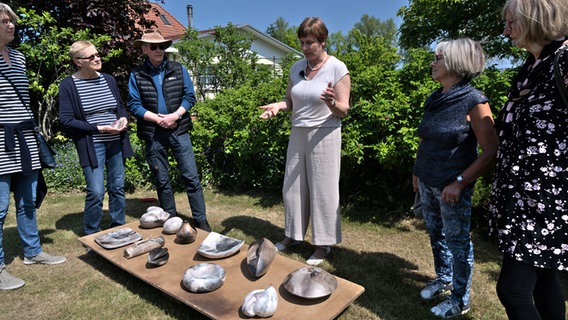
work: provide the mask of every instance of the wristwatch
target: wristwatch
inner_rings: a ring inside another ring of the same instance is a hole
[[[466,185],[464,181],[464,179],[462,175],[461,174],[457,176],[456,179],[458,182],[459,183],[463,186],[465,187]]]

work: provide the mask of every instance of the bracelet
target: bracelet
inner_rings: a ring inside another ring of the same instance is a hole
[[[180,113],[176,110],[175,112],[178,117],[178,120],[182,118],[182,114],[181,116]]]

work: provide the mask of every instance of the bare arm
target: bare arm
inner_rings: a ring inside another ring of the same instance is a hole
[[[259,117],[263,119],[268,119],[277,115],[280,110],[287,111],[292,109],[292,104],[291,95],[290,91],[292,86],[291,80],[289,77],[288,81],[286,93],[285,98],[281,101],[262,106],[259,107],[265,111]]]
[[[468,114],[468,119],[471,123],[472,129],[483,152],[474,162],[461,173],[463,179],[462,183],[455,181],[446,186],[442,193],[442,199],[449,203],[451,199],[458,199],[463,189],[485,173],[495,163],[498,145],[498,138],[494,126],[493,117],[488,103],[476,105]]]
[[[350,78],[349,74],[347,74],[337,82],[334,86],[330,83],[326,89],[321,93],[320,99],[323,100],[330,109],[333,114],[343,119],[347,114],[349,109],[350,89]]]

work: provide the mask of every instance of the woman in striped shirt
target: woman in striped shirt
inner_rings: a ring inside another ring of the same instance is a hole
[[[77,72],[61,81],[59,89],[59,107],[60,121],[63,131],[69,134],[75,144],[86,181],[87,191],[84,210],[84,233],[88,235],[99,231],[103,213],[102,209],[105,192],[105,165],[106,167],[106,187],[109,198],[109,213],[111,220],[109,227],[121,225],[125,222],[124,159],[133,155],[127,131],[127,112],[121,100],[117,83],[112,76],[100,72],[102,65],[100,56],[94,45],[87,41],[77,41],[71,45],[69,52],[73,62],[78,68]]]
[[[30,108],[29,83],[26,73],[26,63],[23,54],[6,46],[14,39],[15,25],[18,17],[7,4],[0,3],[0,290],[10,290],[19,288],[26,284],[23,280],[11,275],[6,269],[4,261],[3,238],[3,228],[5,219],[8,212],[11,191],[13,192],[16,211],[16,222],[24,253],[24,264],[56,264],[63,263],[66,259],[62,256],[53,256],[43,252],[37,228],[35,200],[39,171],[41,167],[38,154],[38,147],[34,132],[34,121],[32,112]]]

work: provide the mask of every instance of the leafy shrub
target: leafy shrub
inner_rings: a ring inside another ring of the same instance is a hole
[[[256,84],[254,88],[249,84],[245,84],[237,89],[228,89],[223,91],[213,99],[198,104],[194,109],[199,112],[199,119],[195,122],[191,136],[196,155],[196,159],[201,172],[202,181],[206,184],[210,184],[223,189],[243,190],[256,189],[277,189],[281,188],[289,129],[289,117],[284,113],[266,121],[259,118],[261,111],[258,106],[282,100],[284,95],[283,87],[277,78],[273,82]]]
[[[79,161],[75,146],[69,139],[65,141],[57,142],[52,145],[56,153],[55,159],[57,164],[56,168],[50,169],[43,169],[43,172],[48,188],[55,191],[69,191],[75,189],[84,189],[85,185],[86,184],[81,166],[79,165]]]

